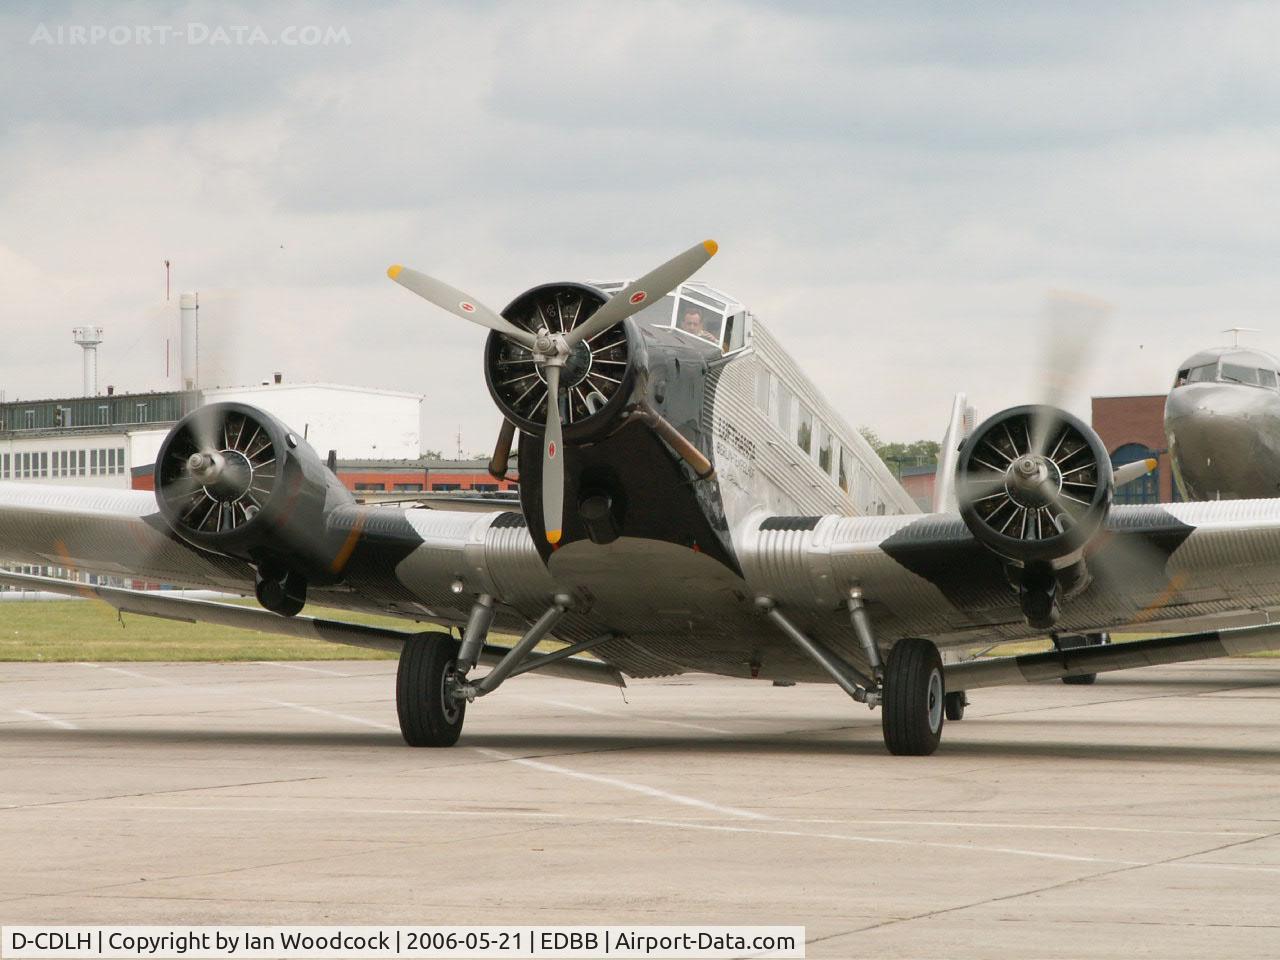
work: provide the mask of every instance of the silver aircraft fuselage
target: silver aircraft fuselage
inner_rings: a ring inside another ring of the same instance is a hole
[[[1229,347],[1201,351],[1183,362],[1165,404],[1164,426],[1176,482],[1184,499],[1192,501],[1280,497],[1280,386],[1277,381],[1280,361],[1261,351]]]

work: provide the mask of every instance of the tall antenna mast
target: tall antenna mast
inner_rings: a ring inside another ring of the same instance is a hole
[[[1239,333],[1245,333],[1260,332],[1258,328],[1234,327],[1226,329],[1220,332],[1233,334],[1233,348],[1238,347]]]

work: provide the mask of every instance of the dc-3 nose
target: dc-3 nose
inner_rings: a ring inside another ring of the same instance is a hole
[[[1165,410],[1165,432],[1180,476],[1188,494],[1194,499],[1275,496],[1280,474],[1258,440],[1264,413],[1258,405],[1262,391],[1244,386],[1217,382],[1181,385],[1168,395]]]

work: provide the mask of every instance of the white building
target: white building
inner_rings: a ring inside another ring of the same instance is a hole
[[[279,418],[295,432],[306,437],[322,458],[332,449],[345,459],[416,459],[421,456],[419,419],[422,395],[334,384],[297,384],[271,383],[253,387],[221,388],[204,392],[177,392],[0,402],[0,480],[129,488],[134,485],[134,475],[150,473],[160,445],[174,423],[202,402],[236,401],[255,406]]]

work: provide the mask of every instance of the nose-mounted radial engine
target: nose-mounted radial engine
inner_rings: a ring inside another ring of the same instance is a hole
[[[1049,628],[1058,620],[1058,601],[1083,589],[1090,582],[1083,551],[1103,525],[1112,501],[1114,482],[1109,458],[1097,433],[1073,416],[1052,406],[1027,405],[1004,410],[980,425],[962,447],[957,464],[957,491],[961,516],[976,540],[1005,560],[1010,580],[1018,590],[1024,615],[1034,627]]]
[[[622,321],[667,294],[689,278],[717,252],[716,242],[709,240],[689,248],[606,299],[597,289],[577,284],[552,284],[527,291],[499,315],[462,291],[426,275],[396,264],[388,269],[389,278],[456,316],[493,330],[486,352],[486,379],[505,420],[492,465],[504,469],[517,428],[542,439],[542,512],[547,541],[556,546],[562,537],[565,481],[563,446],[566,440],[582,441],[605,429],[627,399],[633,349]]]
[[[331,568],[333,550],[326,538],[326,517],[335,507],[353,502],[350,495],[305,441],[279,421],[257,408],[237,403],[215,403],[198,408],[175,426],[158,451],[156,466],[156,497],[162,513],[175,533],[197,548],[249,561],[256,569],[256,594],[263,607],[286,616],[298,613],[304,605],[308,583],[332,583],[338,578]]]

